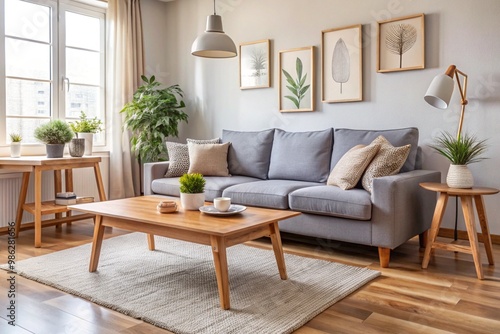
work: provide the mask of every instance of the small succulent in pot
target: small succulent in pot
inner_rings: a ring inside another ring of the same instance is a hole
[[[21,134],[17,133],[11,133],[9,134],[11,141],[11,142],[15,143],[23,141],[21,140],[23,139]]]
[[[180,185],[180,195],[181,203],[182,207],[186,210],[197,210],[204,205],[205,198],[204,189],[206,182],[202,174],[196,173],[186,173],[180,177],[179,181]]]
[[[46,144],[47,156],[49,158],[61,158],[63,155],[65,143],[70,142],[74,135],[74,134],[67,122],[57,119],[55,119],[41,125],[35,129],[34,133],[34,137],[38,140]]]

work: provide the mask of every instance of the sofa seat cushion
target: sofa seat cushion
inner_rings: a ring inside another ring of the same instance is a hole
[[[288,194],[298,189],[306,187],[317,186],[319,183],[312,182],[285,180],[267,180],[265,181],[260,181],[240,184],[226,188],[223,192],[223,197],[229,197],[232,199],[232,203],[244,205],[278,209],[289,209]]]
[[[278,129],[275,130],[268,177],[269,179],[296,180],[314,182],[326,182],[330,171],[330,162],[333,139],[332,134],[332,128],[321,131],[297,132],[288,132]]]
[[[323,185],[321,186],[309,187],[296,190],[289,195],[289,205],[291,210],[322,215],[338,217],[359,220],[371,220],[372,205],[370,193],[362,189],[353,189],[345,191],[337,187]]]
[[[253,182],[260,179],[242,176],[221,177],[215,176],[205,176],[206,183],[205,188],[205,197],[206,201],[213,201],[213,198],[217,197],[221,197],[224,189],[231,186],[242,183]],[[153,193],[170,196],[180,197],[179,184],[179,177],[174,178],[165,178],[153,180],[151,187]]]
[[[274,128],[267,130],[251,132],[223,130],[222,138],[223,142],[231,142],[227,156],[229,172],[232,175],[238,175],[249,176],[267,180],[267,174],[269,169],[270,157],[273,143],[274,133]]]

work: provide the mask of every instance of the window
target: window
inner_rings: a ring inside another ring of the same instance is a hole
[[[0,47],[0,73],[5,78],[0,85],[0,145],[8,144],[10,131],[22,133],[24,143],[37,143],[32,134],[37,126],[52,119],[62,119],[70,122],[76,120],[83,110],[90,117],[96,116],[105,122],[104,84],[105,80],[105,9],[84,4],[71,0],[46,0],[42,2],[35,0],[0,0],[1,7],[0,12],[6,24],[0,28],[4,41]],[[105,133],[96,135],[95,145],[105,145]]]

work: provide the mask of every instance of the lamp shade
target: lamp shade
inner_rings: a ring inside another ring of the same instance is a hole
[[[206,31],[193,42],[191,51],[192,55],[209,58],[226,58],[235,57],[237,53],[236,47],[232,39],[223,32],[222,25],[222,21],[220,16],[215,14],[207,17]]]
[[[446,74],[442,74],[435,77],[432,81],[424,97],[425,101],[436,108],[443,109],[447,108],[451,99],[454,87],[454,83],[453,78]]]

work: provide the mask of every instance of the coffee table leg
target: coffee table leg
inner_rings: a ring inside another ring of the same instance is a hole
[[[99,260],[101,248],[104,232],[104,227],[102,224],[102,216],[96,214],[95,222],[93,239],[92,250],[89,268],[89,272],[95,272],[97,268]]]
[[[228,269],[227,262],[226,247],[224,239],[222,237],[212,236],[211,238],[211,242],[214,261],[218,286],[220,300],[220,304],[222,309],[226,310],[230,308],[229,289]]]
[[[281,279],[284,280],[288,279],[287,274],[282,245],[278,224],[279,223],[275,222],[269,225],[270,229],[270,237],[272,242],[273,248]]]
[[[147,234],[148,243],[148,247],[150,251],[156,250],[155,249],[155,244],[154,235],[152,234]]]

